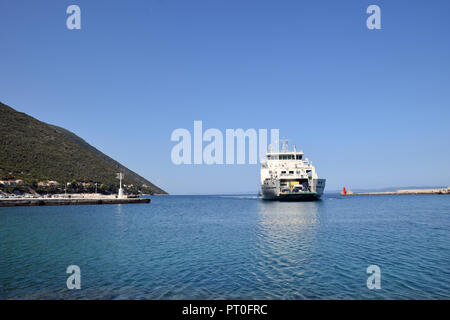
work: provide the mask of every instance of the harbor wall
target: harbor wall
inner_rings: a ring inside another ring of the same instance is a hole
[[[148,198],[101,198],[97,199],[93,198],[89,199],[77,199],[63,198],[65,199],[57,198],[37,198],[23,199],[25,198],[13,199],[8,198],[4,199],[0,199],[0,207],[30,206],[51,206],[74,205],[94,205],[117,204],[136,204],[149,203],[152,201]]]
[[[341,194],[345,196],[364,195],[409,195],[430,194],[446,194],[450,195],[450,187],[447,188],[433,189],[401,189],[396,191],[388,192],[370,192],[358,193],[354,193],[349,190],[346,194]]]

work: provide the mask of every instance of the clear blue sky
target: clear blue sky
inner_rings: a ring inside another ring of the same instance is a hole
[[[110,156],[172,193],[182,194],[257,191],[259,183],[259,165],[231,166],[174,166],[169,155],[175,143],[170,141],[171,132],[178,127],[192,130],[193,120],[202,120],[205,128],[280,128],[280,133],[305,151],[317,167],[320,176],[327,178],[327,190],[339,189],[344,185],[352,189],[416,185],[450,185],[450,17],[450,1],[271,1],[257,0],[62,1],[0,1],[0,101],[41,120],[67,128]],[[371,4],[380,5],[382,14],[382,30],[367,30],[365,9]],[[80,5],[82,13],[82,30],[66,29],[66,8],[72,4]]]

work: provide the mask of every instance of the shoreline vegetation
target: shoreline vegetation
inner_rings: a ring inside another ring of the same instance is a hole
[[[22,182],[15,182],[0,180],[0,197],[23,197],[27,198],[36,197],[46,197],[55,196],[57,197],[62,194],[86,196],[97,194],[101,196],[106,196],[117,195],[119,188],[119,184],[115,185],[109,185],[90,182],[70,182],[65,185],[55,181],[51,181],[51,183],[38,181],[33,181],[29,183],[26,183],[21,180],[18,180]],[[123,185],[123,191],[125,195],[138,195],[142,196],[149,195],[154,195],[150,192],[146,192],[145,188],[139,188],[132,185]]]
[[[98,193],[105,195],[118,194],[119,183],[115,176],[120,172],[124,174],[123,185],[124,193],[137,195],[150,194],[167,194],[165,191],[90,145],[82,139],[66,129],[42,122],[24,113],[19,112],[0,102],[0,166],[0,196],[5,197],[9,195],[37,197],[44,195],[52,195],[65,193],[82,194]]]

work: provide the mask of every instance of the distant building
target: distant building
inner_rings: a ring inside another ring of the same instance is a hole
[[[36,184],[40,187],[56,186],[60,184],[56,181],[40,181]]]
[[[24,184],[23,180],[19,179],[17,180],[0,180],[0,185],[7,186],[15,186],[24,185]]]

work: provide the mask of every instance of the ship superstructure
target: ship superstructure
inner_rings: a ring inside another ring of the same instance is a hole
[[[282,151],[273,151],[269,147],[269,151],[266,155],[266,159],[261,166],[261,195],[264,200],[297,201],[310,201],[320,199],[324,191],[326,180],[318,177],[316,170],[312,163],[308,158],[304,158],[304,153],[300,150],[296,150],[296,145],[290,152],[285,139],[282,144]]]

